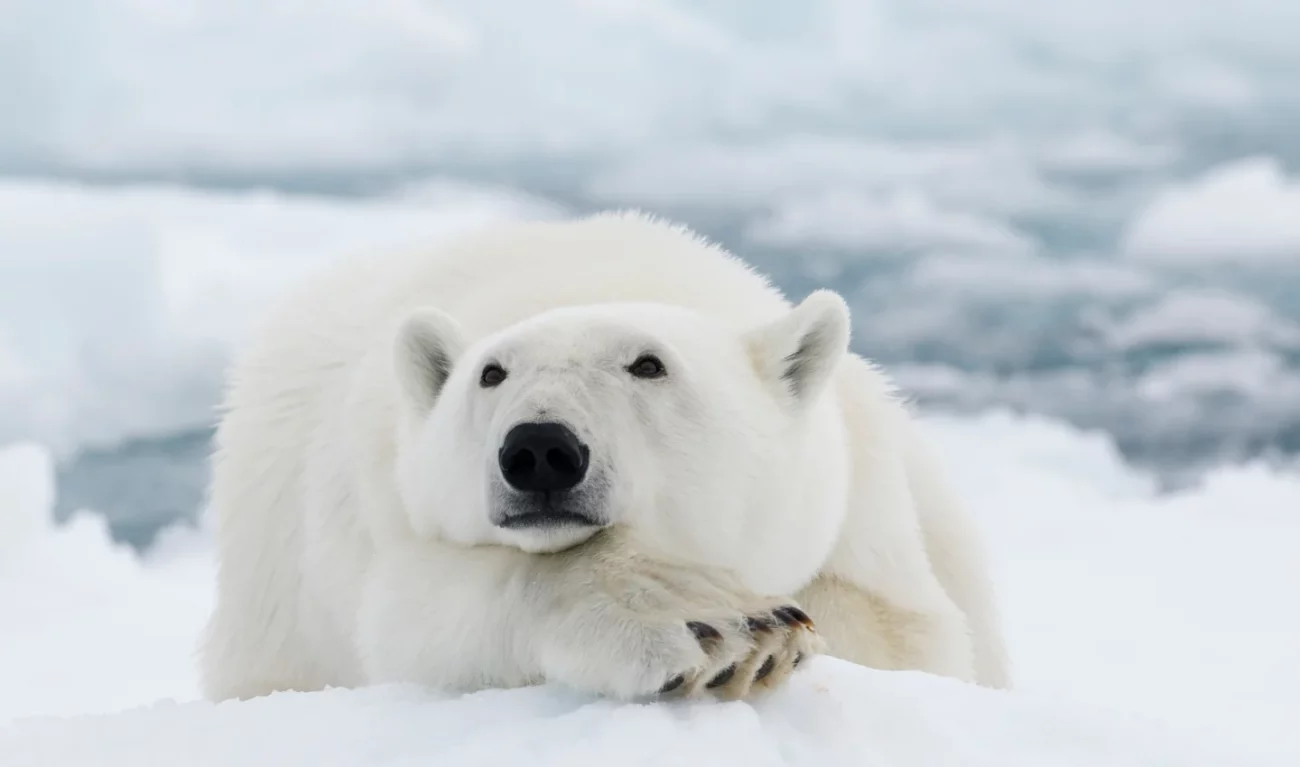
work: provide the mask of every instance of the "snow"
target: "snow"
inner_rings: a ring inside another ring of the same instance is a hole
[[[49,455],[27,444],[0,450],[0,483],[6,490],[5,521],[44,518],[46,523],[0,561],[0,680],[0,765],[193,765],[496,764],[526,758],[530,764],[624,764],[995,765],[1289,765],[1300,759],[1300,614],[1295,609],[1300,568],[1293,551],[1300,534],[1300,475],[1252,466],[1220,469],[1195,488],[1161,496],[1153,479],[1126,465],[1106,435],[1080,432],[1058,422],[994,412],[974,419],[931,415],[924,422],[988,535],[1015,667],[1016,691],[991,691],[919,673],[880,672],[820,657],[779,694],[757,703],[619,705],[551,687],[446,697],[405,685],[278,696],[216,706],[197,700],[190,652],[211,603],[211,550],[206,531],[175,530],[143,560],[110,544],[98,517],[78,514],[66,527],[49,523]]]
[[[909,288],[932,298],[940,297],[953,301],[969,301],[973,298],[998,301],[1058,299],[1075,295],[1114,298],[1142,297],[1152,291],[1152,280],[1148,275],[1120,264],[1094,261],[1060,261],[1024,254],[1020,257],[972,258],[969,254],[940,252],[916,259],[907,283]]]
[[[53,466],[48,454],[40,445],[32,443],[10,445],[0,453],[0,503],[0,568],[48,528],[55,494],[55,483]]]
[[[1059,11],[1014,0],[819,0],[807,3],[657,0],[557,0],[551,3],[381,0],[359,7],[344,0],[225,0],[10,0],[0,21],[0,90],[7,94],[8,118],[0,127],[0,158],[18,164],[97,171],[197,168],[224,173],[297,169],[382,170],[441,162],[453,153],[468,161],[566,154],[610,156],[655,145],[753,133],[773,124],[903,131],[939,126],[975,132],[1002,115],[1015,115],[1022,130],[1048,132],[1061,126],[1105,122],[1093,132],[1137,133],[1072,156],[1113,164],[1117,147],[1205,108],[1245,124],[1269,119],[1261,107],[1295,102],[1289,76],[1299,58],[1292,41],[1300,13],[1288,0],[1098,0]]]
[[[1060,423],[993,412],[972,421],[938,420],[933,426],[958,485],[974,497],[979,517],[987,528],[1007,605],[1006,619],[1022,690],[1067,693],[1073,700],[1231,733],[1293,750],[1300,746],[1292,724],[1300,719],[1300,615],[1294,606],[1300,593],[1300,565],[1293,553],[1300,536],[1300,476],[1250,465],[1212,470],[1195,489],[1159,496],[1149,478],[1126,467],[1103,434],[1081,435]]]
[[[1300,324],[1278,316],[1267,307],[1245,297],[1220,289],[1188,289],[1164,297],[1156,303],[1140,309],[1109,330],[1109,341],[1117,346],[1127,348],[1158,344],[1199,343],[1217,343],[1282,347],[1300,349]]]
[[[1300,181],[1287,176],[1276,159],[1267,157],[1249,157],[1210,170],[1198,178],[1164,189],[1132,223],[1125,237],[1124,249],[1133,257],[1153,262],[1204,264],[1274,263],[1300,265]]]
[[[967,213],[942,211],[928,198],[916,193],[898,193],[882,199],[850,190],[830,190],[824,193],[784,200],[767,218],[755,222],[747,233],[749,239],[758,243],[847,249],[892,250],[905,254],[921,251],[958,247],[978,252],[1015,253],[1030,251],[1035,246],[1027,238],[998,221]]]
[[[579,765],[806,765],[810,767],[858,767],[862,765],[1108,765],[1113,767],[1215,763],[1241,765],[1284,764],[1234,747],[1202,734],[1080,708],[1036,695],[1010,696],[918,674],[873,672],[825,657],[814,661],[781,695],[755,704],[619,705],[554,690],[490,691],[449,700],[408,686],[276,696],[239,705],[159,705],[106,718],[30,721],[0,736],[0,753],[6,764],[109,765],[170,764],[205,765],[393,765],[404,764],[495,765],[523,763],[540,767]]]
[[[538,762],[692,763],[943,764],[1300,764],[1300,586],[1293,553],[1300,536],[1300,478],[1274,464],[1220,468],[1173,495],[1121,459],[1119,450],[1166,466],[1294,449],[1300,423],[1300,129],[1298,4],[1289,0],[1119,0],[1035,4],[1017,0],[556,0],[547,4],[469,0],[6,0],[0,25],[0,601],[0,764],[499,763],[514,755]],[[349,252],[431,241],[482,222],[629,204],[682,219],[754,260],[793,293],[821,284],[843,291],[854,308],[856,345],[886,363],[922,401],[975,411],[1002,404],[1106,428],[1111,436],[993,410],[977,417],[932,416],[928,422],[990,534],[1021,686],[1010,695],[818,659],[785,695],[761,705],[617,707],[550,689],[488,693],[450,701],[404,687],[305,695],[216,707],[197,702],[190,653],[211,601],[210,543],[204,530],[170,529],[145,557],[112,544],[98,512],[52,527],[56,464],[84,448],[179,434],[210,423],[224,363],[262,307],[303,272]]]
[[[0,556],[0,725],[22,715],[69,715],[113,711],[164,697],[197,697],[191,664],[194,639],[211,606],[212,566],[205,547],[194,550],[193,534],[182,528],[171,532],[155,557],[142,563],[129,548],[113,545],[101,515],[78,512],[66,525],[55,527],[52,515],[53,467],[49,452],[29,443],[0,448],[0,529],[5,541]],[[27,535],[17,541],[9,537],[16,523],[29,529]],[[0,757],[0,765],[31,764]]]
[[[53,446],[60,455],[87,445],[112,444],[129,437],[158,434],[209,423],[225,361],[258,310],[296,277],[331,259],[371,249],[429,243],[462,229],[505,218],[553,215],[555,206],[512,192],[432,181],[406,187],[383,198],[350,199],[268,192],[214,192],[160,185],[101,188],[62,182],[0,181],[0,441],[31,439]]]
[[[1233,395],[1250,398],[1256,417],[1266,417],[1269,411],[1281,416],[1292,408],[1300,395],[1300,376],[1288,369],[1280,354],[1255,348],[1254,350],[1214,351],[1183,355],[1153,366],[1138,379],[1138,392],[1153,400],[1167,400],[1194,394]]]
[[[888,140],[795,132],[785,135],[720,145],[704,142],[654,147],[604,166],[589,182],[585,190],[598,200],[631,200],[638,203],[672,206],[757,206],[774,201],[794,201],[839,190],[852,190],[872,197],[899,190],[923,190],[937,207],[992,215],[1049,209],[1064,202],[1060,192],[1046,184],[1021,146],[1004,141],[977,139],[934,139]]]
[[[1091,129],[1068,134],[1051,143],[1040,152],[1045,166],[1054,170],[1083,174],[1100,174],[1159,168],[1167,165],[1177,158],[1179,152],[1170,145],[1140,142],[1113,132]]]

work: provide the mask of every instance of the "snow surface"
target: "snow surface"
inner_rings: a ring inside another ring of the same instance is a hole
[[[1212,169],[1197,179],[1167,188],[1132,222],[1126,236],[1125,248],[1132,256],[1154,262],[1180,262],[1229,264],[1275,262],[1300,268],[1300,179],[1289,178],[1275,158],[1251,157]]]
[[[107,171],[202,169],[213,173],[388,170],[449,161],[486,162],[554,154],[612,156],[652,146],[756,134],[772,126],[911,132],[976,131],[1011,115],[1020,133],[1055,135],[1042,151],[1065,167],[1144,167],[1169,149],[1143,137],[1209,114],[1250,128],[1269,124],[1269,110],[1296,104],[1291,73],[1300,62],[1293,31],[1300,27],[1300,8],[1287,0],[1097,0],[1058,7],[1015,0],[822,0],[795,4],[774,0],[555,0],[549,3],[393,0],[371,2],[270,0],[8,0],[0,24],[0,92],[6,93],[7,119],[0,126],[0,158],[12,165]]]
[[[38,443],[13,444],[5,448],[0,461],[0,568],[49,528],[48,510],[52,509],[55,495],[55,479],[48,453]]]
[[[620,705],[552,689],[488,691],[455,699],[441,698],[410,686],[305,694],[283,694],[237,705],[163,704],[104,718],[30,721],[0,735],[0,755],[6,765],[269,765],[325,767],[332,765],[534,765],[538,767],[672,765],[805,765],[813,767],[992,765],[1105,765],[1109,767],[1219,764],[1284,765],[1276,755],[1252,754],[1201,733],[1094,710],[1033,695],[1005,695],[922,674],[873,672],[832,658],[813,661],[779,696],[753,704]]]
[[[930,421],[991,536],[1022,688],[1011,696],[819,660],[786,696],[759,707],[635,708],[584,702],[555,690],[503,692],[444,702],[405,688],[294,697],[212,709],[196,702],[189,652],[210,603],[211,561],[203,532],[170,531],[144,560],[111,544],[97,513],[50,528],[55,457],[137,436],[173,436],[209,422],[227,352],[265,302],[304,270],[347,252],[424,241],[482,222],[560,210],[514,189],[534,189],[577,209],[635,204],[687,221],[756,261],[793,294],[823,284],[842,291],[855,309],[855,344],[887,364],[921,400],[975,411],[1003,403],[1108,429],[1129,454],[1174,465],[1296,450],[1300,436],[1300,91],[1300,5],[1290,0],[1116,0],[1036,4],[1018,0],[578,0],[486,2],[479,0],[6,0],[0,29],[0,441],[0,569],[0,717],[102,715],[169,697],[184,704],[98,718],[31,721],[0,731],[0,764],[199,764],[290,760],[443,763],[445,754],[583,763],[616,746],[666,764],[790,761],[812,754],[810,710],[853,725],[836,731],[846,763],[1256,764],[1243,751],[1300,764],[1300,610],[1297,476],[1251,464],[1216,471],[1185,492],[1157,497],[1154,480],[1122,464],[1108,439],[1048,421],[999,415]]]
[[[49,456],[27,444],[0,451],[0,482],[29,503],[6,505],[6,528],[38,521],[38,534],[0,559],[0,738],[0,765],[143,765],[499,764],[524,758],[531,764],[619,764],[1000,765],[1294,765],[1300,756],[1300,568],[1294,553],[1300,531],[1300,476],[1253,467],[1220,470],[1197,489],[1157,496],[1153,479],[1124,465],[1108,439],[1054,422],[993,413],[977,419],[929,418],[926,424],[988,533],[1019,689],[1000,693],[916,673],[886,673],[819,658],[781,694],[757,704],[615,705],[551,687],[444,698],[406,686],[292,695],[215,706],[197,701],[190,651],[212,601],[210,548],[204,531],[173,530],[144,561],[110,545],[99,517],[79,515],[67,527],[49,525]]]

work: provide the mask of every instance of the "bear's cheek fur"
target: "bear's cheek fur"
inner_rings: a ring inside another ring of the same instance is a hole
[[[406,514],[414,531],[422,537],[447,540],[466,545],[495,542],[492,527],[486,514],[489,486],[486,473],[495,467],[488,459],[484,435],[463,419],[442,411],[443,402],[437,411],[421,425],[417,435],[399,450],[397,469],[399,487]]]

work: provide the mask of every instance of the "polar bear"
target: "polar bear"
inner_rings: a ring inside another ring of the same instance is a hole
[[[467,234],[435,250],[399,252],[340,263],[309,280],[276,308],[233,369],[216,439],[210,496],[219,556],[217,603],[199,649],[203,693],[215,700],[386,682],[413,682],[452,692],[553,682],[617,699],[703,695],[740,699],[780,686],[805,656],[823,652],[873,668],[921,670],[995,687],[1010,685],[998,611],[979,537],[921,441],[908,411],[882,373],[849,349],[850,313],[838,294],[819,290],[793,305],[753,268],[685,228],[631,211],[563,221],[516,222]]]

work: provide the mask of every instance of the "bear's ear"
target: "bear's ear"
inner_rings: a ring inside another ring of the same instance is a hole
[[[828,382],[840,359],[847,352],[850,333],[850,313],[845,301],[834,291],[820,290],[812,293],[782,318],[748,332],[745,339],[760,376],[765,381],[800,404],[811,401],[819,395]]]
[[[400,324],[395,341],[394,354],[395,372],[402,392],[419,411],[426,411],[432,408],[464,347],[463,337],[457,321],[438,309],[424,308],[412,313]]]

